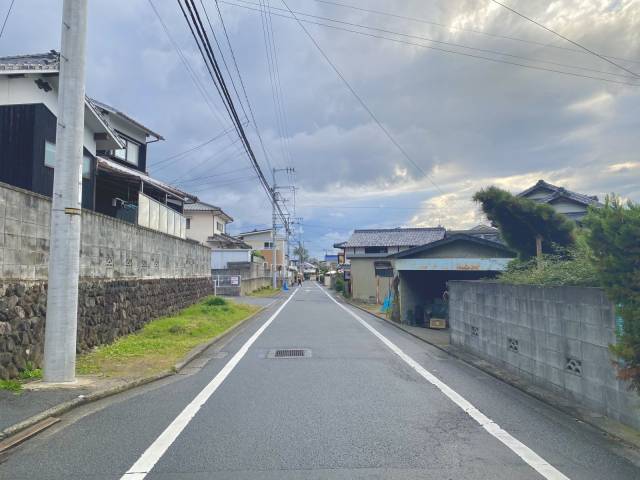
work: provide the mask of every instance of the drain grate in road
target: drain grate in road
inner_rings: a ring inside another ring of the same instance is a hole
[[[304,356],[304,350],[300,349],[279,349],[275,351],[274,357],[279,358],[302,357]]]
[[[291,348],[287,349],[277,349],[271,350],[267,356],[269,358],[301,358],[308,357],[312,354],[309,349],[300,349]]]

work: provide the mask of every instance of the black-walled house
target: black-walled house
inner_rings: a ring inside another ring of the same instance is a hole
[[[196,197],[147,175],[147,149],[149,144],[164,139],[160,135],[118,110],[102,102],[86,97],[85,104],[84,155],[82,170],[82,207],[91,210],[183,238],[186,234],[183,204],[197,201]],[[58,98],[59,52],[40,54],[0,57],[0,181],[18,187],[48,196],[52,195],[54,170],[56,162],[55,150]]]

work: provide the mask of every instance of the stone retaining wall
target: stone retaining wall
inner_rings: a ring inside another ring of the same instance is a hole
[[[137,331],[152,319],[173,313],[194,303],[203,297],[212,293],[211,278],[124,280],[113,281],[105,280],[81,281],[79,291],[77,351],[82,352],[99,345],[113,342],[116,338]],[[34,368],[41,367],[43,355],[45,322],[47,295],[45,282],[16,282],[0,284],[0,380],[15,377],[28,366]]]

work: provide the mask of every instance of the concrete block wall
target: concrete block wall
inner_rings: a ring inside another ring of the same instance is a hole
[[[181,239],[87,210],[82,210],[82,227],[80,276],[87,279],[188,278],[210,276],[210,249],[194,241]],[[47,197],[8,185],[0,184],[0,279],[47,280],[49,248],[49,237],[51,200]]]
[[[505,284],[477,281],[449,281],[451,343],[518,374],[529,381],[560,394],[574,402],[636,428],[640,428],[640,395],[628,390],[628,384],[617,379],[608,345],[616,343],[614,306],[610,303],[601,289],[577,287],[549,287]]]
[[[82,210],[81,266],[78,304],[78,352],[115,340],[119,336],[138,330],[154,318],[172,313],[193,303],[205,296],[213,293],[210,265],[210,249],[194,241],[184,240],[90,211]],[[15,377],[28,366],[41,366],[45,327],[51,202],[49,198],[0,183],[0,379]]]

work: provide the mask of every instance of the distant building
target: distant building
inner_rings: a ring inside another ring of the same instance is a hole
[[[386,257],[414,247],[424,245],[445,238],[445,229],[441,227],[434,228],[408,228],[355,230],[347,242],[340,244],[344,250],[345,260],[350,263],[350,285],[352,297],[357,300],[374,303],[381,303],[391,290],[394,273],[394,259]]]
[[[214,248],[221,249],[246,249],[250,250],[252,247],[238,238],[228,235],[226,232],[227,225],[233,221],[232,217],[226,213],[219,207],[203,202],[199,201],[195,203],[184,206],[184,214],[186,218],[186,232],[187,237]]]
[[[549,204],[556,212],[564,214],[570,219],[579,222],[586,214],[589,206],[601,206],[597,196],[592,196],[571,191],[548,183],[543,180],[539,180],[536,184],[520,193],[517,196],[535,201],[537,203]]]
[[[256,230],[238,234],[236,238],[251,246],[251,248],[262,255],[267,263],[271,266],[273,257],[275,250],[276,266],[276,270],[286,272],[288,268],[287,242],[286,237],[276,237],[275,246],[272,237],[272,230],[268,229]]]

